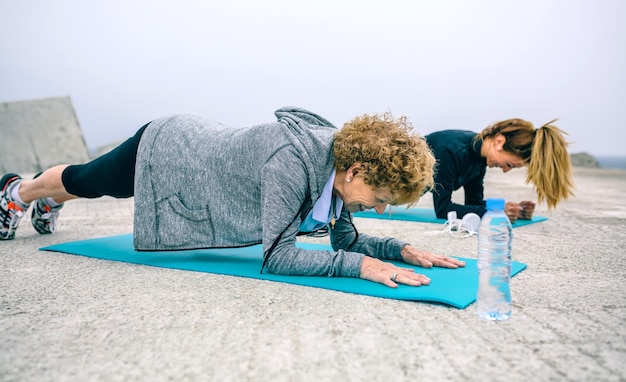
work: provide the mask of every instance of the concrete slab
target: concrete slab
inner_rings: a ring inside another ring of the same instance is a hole
[[[265,281],[104,261],[71,255],[38,251],[39,247],[55,243],[132,232],[133,200],[98,199],[69,201],[61,213],[58,232],[47,236],[37,234],[27,221],[23,221],[14,241],[0,243],[0,381],[17,381],[386,381],[626,381],[626,172],[595,169],[576,170],[577,195],[552,212],[539,205],[535,213],[549,217],[548,221],[514,229],[513,257],[529,267],[512,280],[514,310],[511,320],[500,324],[477,319],[473,304],[463,311],[441,305],[383,299]],[[361,233],[399,237],[436,253],[476,257],[476,238],[460,239],[441,232],[441,225],[356,218]],[[523,184],[523,169],[505,173],[489,171],[486,178],[487,196],[502,196],[512,200],[535,199],[531,188]],[[301,238],[310,242],[327,242],[327,238]],[[427,196],[418,205],[427,206],[433,201]]]
[[[0,141],[0,173],[14,172],[19,173],[30,172],[35,173],[54,165],[68,163],[83,163],[89,160],[90,156],[73,106],[70,97],[52,97],[42,99],[0,103],[0,130],[2,134]]]

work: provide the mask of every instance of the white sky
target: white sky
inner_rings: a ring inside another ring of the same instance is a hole
[[[585,151],[594,155],[626,155],[624,144],[626,89],[626,1],[620,0],[377,0],[329,0],[309,1],[287,0],[54,0],[0,0],[0,102],[5,102],[70,95],[89,148],[94,148],[124,139],[149,120],[173,113],[196,113],[235,127],[274,121],[273,110],[286,105],[301,106],[318,113],[339,126],[356,115],[389,111],[409,116],[419,133],[455,128],[479,131],[491,122],[514,117],[526,118],[538,126],[556,117],[557,125],[568,132],[572,152]]]

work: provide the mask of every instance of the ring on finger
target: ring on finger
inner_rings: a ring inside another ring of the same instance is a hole
[[[391,281],[396,282],[396,279],[398,275],[397,273],[393,273],[390,278]]]

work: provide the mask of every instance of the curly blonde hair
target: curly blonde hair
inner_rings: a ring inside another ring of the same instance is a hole
[[[515,118],[499,122],[484,129],[476,138],[482,140],[501,134],[507,139],[502,148],[522,159],[528,166],[526,183],[532,183],[538,196],[538,202],[546,201],[549,208],[554,208],[560,202],[574,195],[573,191],[572,168],[570,156],[567,150],[568,144],[564,137],[566,133],[553,125],[556,120],[551,121],[536,130],[532,123],[521,119]]]
[[[360,116],[345,124],[335,135],[333,150],[334,159],[337,170],[344,171],[357,162],[361,163],[361,171],[364,177],[365,184],[377,188],[390,187],[392,196],[391,205],[415,204],[425,192],[429,191],[434,185],[434,171],[435,159],[424,139],[417,134],[411,134],[412,126],[405,115],[395,120],[390,112],[382,114],[366,115]]]

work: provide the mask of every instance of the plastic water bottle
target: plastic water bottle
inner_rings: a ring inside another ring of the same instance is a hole
[[[479,278],[478,292],[476,299],[476,307],[478,316],[488,320],[507,320],[511,316],[512,302],[510,288],[510,280],[512,260],[511,254],[513,234],[511,224],[504,210],[505,200],[500,198],[491,198],[486,200],[487,211],[482,217],[478,231],[478,258],[477,263]]]

